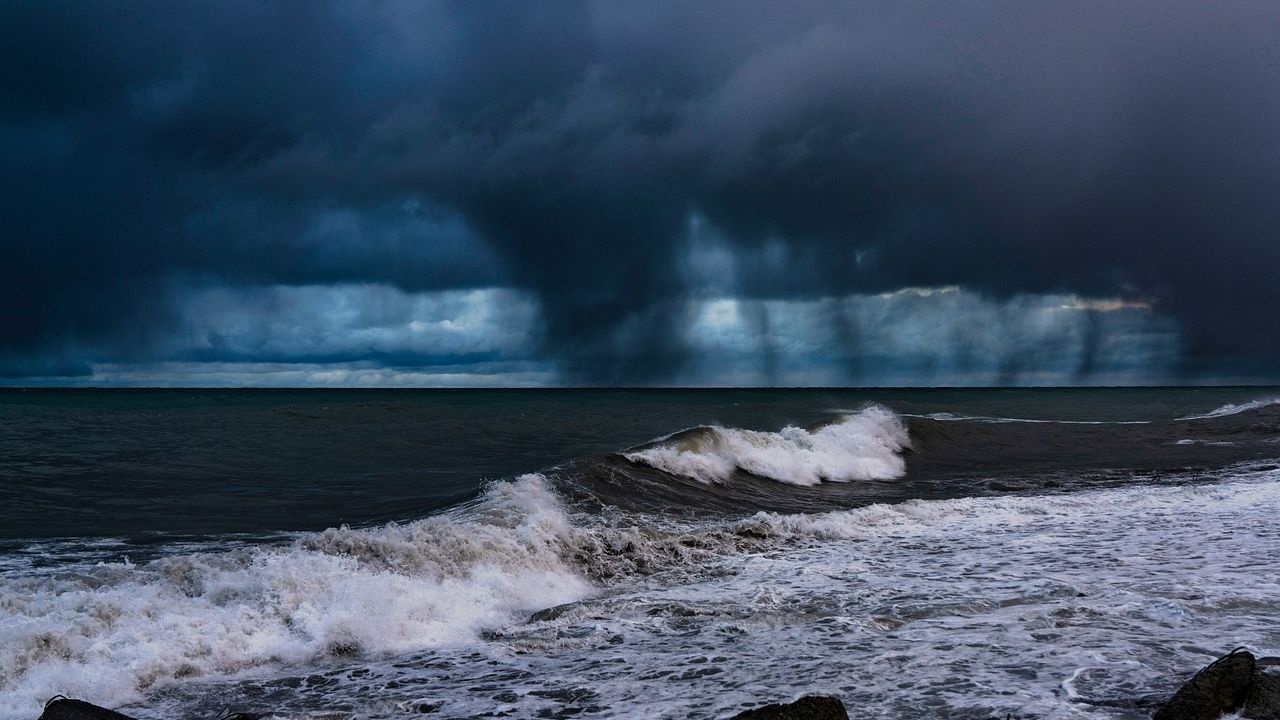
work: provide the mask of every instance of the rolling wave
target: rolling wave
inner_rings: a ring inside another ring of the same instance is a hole
[[[39,576],[0,577],[0,717],[34,716],[45,699],[61,693],[116,707],[141,700],[152,692],[177,683],[435,649],[463,647],[483,641],[488,631],[527,619],[532,611],[584,600],[626,579],[658,573],[695,575],[712,560],[776,541],[775,532],[757,522],[690,525],[631,515],[616,523],[600,514],[575,512],[545,475],[531,474],[491,484],[479,500],[414,522],[367,528],[340,527],[301,536],[288,544],[181,553],[138,565],[127,560],[76,564]]]
[[[709,484],[724,483],[739,472],[795,486],[812,486],[824,482],[847,482],[861,480],[886,480],[901,477],[907,468],[900,452],[911,446],[906,427],[895,413],[881,406],[873,405],[829,423],[809,429],[792,426],[773,432],[706,426],[690,429],[655,442],[646,447],[621,454],[628,460]]]
[[[381,654],[469,643],[484,629],[531,609],[582,598],[591,592],[591,583],[561,552],[570,525],[559,498],[540,475],[494,485],[470,512],[435,516],[408,524],[358,530],[341,528],[307,536],[286,547],[260,546],[239,551],[180,554],[137,566],[125,559],[41,577],[0,579],[0,648],[0,717],[30,716],[50,695],[67,694],[114,705],[138,700],[147,692],[182,679],[225,676],[259,667],[295,664],[330,656]]]
[[[184,681],[277,672],[289,667],[484,643],[497,630],[554,620],[608,589],[633,584],[641,576],[660,578],[662,586],[715,577],[717,565],[751,552],[845,540],[898,542],[959,526],[986,535],[1053,517],[1084,519],[1122,504],[1127,512],[1172,513],[1203,498],[1249,507],[1277,501],[1276,471],[1240,469],[1228,484],[1195,487],[1107,489],[1070,496],[1017,496],[910,501],[814,514],[759,513],[735,520],[670,521],[643,515],[616,519],[574,512],[542,474],[493,484],[478,503],[408,524],[361,529],[338,528],[301,537],[289,546],[178,555],[137,566],[127,562],[76,568],[50,576],[0,579],[0,606],[12,620],[0,625],[0,716],[32,716],[45,698],[61,692],[116,706],[141,700],[150,692]]]
[[[1280,405],[1280,398],[1265,398],[1238,404],[1227,404],[1203,414],[1180,417],[1179,420],[1201,420],[1222,418],[1254,411],[1273,406]]]
[[[183,550],[150,562],[74,562],[44,575],[0,575],[0,717],[34,715],[43,699],[60,692],[115,705],[138,701],[154,690],[193,678],[213,679],[275,668],[471,645],[543,608],[587,601],[644,575],[679,581],[704,576],[718,561],[781,546],[901,535],[960,522],[995,527],[1042,518],[1109,509],[1121,497],[1139,511],[1175,512],[1187,502],[1226,490],[1160,486],[1157,471],[1167,469],[1174,484],[1198,479],[1195,467],[1228,468],[1222,473],[1241,482],[1249,472],[1265,483],[1240,485],[1223,497],[1275,504],[1275,421],[1270,416],[1245,422],[1220,419],[1280,405],[1280,400],[1262,399],[1188,418],[1204,423],[1154,422],[1122,427],[1080,423],[995,422],[977,417],[910,416],[910,424],[884,406],[872,405],[810,427],[789,426],[775,432],[701,425],[621,453],[580,459],[562,468],[491,484],[480,498],[450,511],[411,522],[368,528],[337,528],[296,537],[286,544],[245,545],[226,551]],[[1122,468],[1119,482],[1151,485],[1123,490],[1089,488],[1085,469]],[[987,481],[1000,472],[1040,478],[1044,484],[1003,484],[1019,492],[991,498]],[[1227,462],[1265,459],[1254,471],[1230,469]],[[1062,476],[1071,488],[1089,492],[1056,497]],[[612,507],[610,512],[588,511],[584,497]],[[733,512],[712,517],[705,508]]]
[[[1189,423],[1173,417],[1141,419],[1088,418],[1050,419],[958,413],[900,414],[877,404],[855,411],[840,411],[828,422],[770,432],[709,425],[688,428],[616,454],[578,459],[559,469],[557,477],[604,505],[635,511],[682,514],[770,511],[816,512],[880,502],[1081,486],[1124,481],[1125,477],[1206,473],[1237,462],[1275,460],[1280,421],[1267,401],[1251,402],[1252,413],[1235,420],[1225,414]]]

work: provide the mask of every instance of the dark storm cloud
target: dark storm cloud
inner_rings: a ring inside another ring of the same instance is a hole
[[[505,285],[532,291],[541,302],[544,349],[578,382],[645,382],[675,378],[686,359],[687,297],[700,291],[679,270],[689,251],[691,217],[701,217],[736,259],[731,294],[767,300],[955,284],[992,297],[1069,292],[1150,300],[1184,329],[1187,372],[1275,375],[1280,368],[1280,324],[1273,321],[1280,256],[1280,12],[1273,3],[808,3],[568,3],[43,3],[0,5],[0,252],[0,372],[16,375],[83,372],[86,360],[147,358],[178,314],[169,301],[176,283],[237,286],[382,283],[413,291]],[[840,320],[839,335],[857,343],[859,330]]]

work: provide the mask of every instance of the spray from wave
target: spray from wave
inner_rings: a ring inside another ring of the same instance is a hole
[[[241,547],[220,553],[185,550],[149,563],[80,564],[50,573],[0,578],[0,717],[34,716],[44,698],[62,692],[117,706],[179,681],[264,673],[283,666],[313,666],[324,659],[378,656],[469,645],[524,620],[531,611],[592,599],[643,577],[656,588],[705,577],[721,561],[782,546],[799,547],[836,539],[858,540],[984,520],[1002,526],[1068,512],[1095,496],[929,499],[810,514],[757,513],[736,519],[626,511],[589,512],[576,503],[572,478],[564,478],[563,495],[543,475],[528,475],[491,485],[479,499],[449,512],[409,523],[359,529],[337,528],[302,536],[287,545]],[[740,474],[749,474],[774,493],[753,508],[776,509],[775,497],[859,489],[855,486],[797,489],[826,482],[895,479],[905,475],[904,452],[914,440],[898,415],[876,404],[821,425],[770,432],[702,426],[611,457],[678,490],[721,496],[747,485]],[[1005,435],[1037,439],[1051,429],[1044,425],[937,423],[930,419],[913,427],[916,461],[955,456],[958,448],[974,446],[984,456],[1011,442],[1025,456],[1028,445]],[[1176,497],[1154,509],[1173,514],[1186,495],[1217,490],[1157,490],[1153,498]],[[1067,426],[1050,450],[1068,442],[1074,448],[1088,428]],[[1163,457],[1170,451],[1155,425],[1147,434]],[[661,484],[645,485],[623,473],[625,486],[650,493]],[[1274,486],[1267,485],[1259,502],[1274,503]],[[1092,511],[1114,501],[1114,494],[1102,493]],[[1262,408],[1280,401],[1254,401],[1244,409]],[[1125,495],[1148,502],[1146,488]],[[1274,480],[1271,461],[1261,473]]]
[[[530,610],[584,598],[593,585],[566,562],[563,544],[571,525],[560,500],[541,476],[526,475],[513,482],[495,484],[469,512],[437,516],[407,524],[360,530],[340,528],[302,538],[290,546],[173,556],[139,566],[124,561],[42,577],[4,579],[0,589],[0,717],[27,715],[46,697],[64,693],[114,705],[137,700],[147,691],[184,678],[233,674],[261,666],[297,663],[327,656],[391,653],[472,642],[484,628],[507,622]]]
[[[601,515],[572,512],[544,475],[531,474],[492,484],[478,501],[450,512],[409,523],[361,529],[342,527],[304,536],[286,546],[258,546],[229,551],[179,554],[137,566],[127,561],[78,567],[48,575],[0,578],[0,717],[33,716],[46,698],[62,693],[113,706],[140,701],[147,693],[183,680],[225,677],[339,658],[380,656],[473,644],[487,632],[525,619],[532,611],[582,600],[623,579],[660,573],[693,574],[713,558],[758,547],[770,540],[756,525],[699,527],[667,525],[654,518],[635,517],[616,524]]]
[[[833,422],[810,429],[788,426],[777,432],[770,432],[710,426],[691,429],[644,448],[622,454],[627,459],[673,474],[692,478],[708,484],[726,482],[738,471],[792,485],[811,486],[825,481],[834,482],[895,479],[905,474],[905,462],[899,453],[911,445],[906,427],[895,413],[881,406],[871,405],[856,413],[845,415]]]
[[[61,692],[116,706],[142,699],[146,693],[185,679],[238,676],[335,657],[383,655],[468,645],[481,641],[488,631],[512,628],[534,610],[576,603],[599,595],[601,589],[652,576],[668,587],[709,576],[723,561],[777,547],[802,547],[833,540],[868,540],[964,527],[1009,527],[1067,514],[1085,517],[1101,508],[1113,510],[1119,496],[1140,509],[1174,514],[1189,496],[1242,497],[1241,503],[1275,503],[1275,486],[1270,465],[1254,478],[1235,472],[1239,486],[1159,490],[1143,488],[1100,491],[1058,498],[1042,496],[914,501],[824,513],[793,515],[761,512],[743,519],[684,522],[643,515],[574,513],[543,475],[530,475],[495,484],[474,505],[411,523],[364,529],[338,528],[302,537],[290,545],[173,556],[144,565],[106,564],[51,575],[0,579],[0,701],[0,717],[33,716],[44,699]]]

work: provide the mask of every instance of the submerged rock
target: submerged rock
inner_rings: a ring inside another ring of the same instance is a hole
[[[1253,686],[1257,664],[1254,656],[1248,651],[1236,650],[1205,667],[1190,680],[1153,716],[1153,720],[1216,720],[1224,714],[1237,711],[1244,706]]]
[[[785,704],[772,704],[744,711],[734,716],[731,720],[848,720],[849,716],[841,700],[828,696],[811,695],[802,697],[794,702]]]
[[[99,707],[83,701],[64,698],[54,698],[47,703],[39,720],[134,720],[128,716],[105,708]]]

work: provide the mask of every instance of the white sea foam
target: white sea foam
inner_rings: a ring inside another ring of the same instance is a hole
[[[1218,513],[1237,508],[1280,506],[1280,473],[1270,470],[1254,472],[1239,470],[1240,480],[1228,483],[1166,488],[1143,485],[1110,490],[1087,491],[1054,495],[1014,495],[991,497],[971,497],[941,500],[913,500],[890,504],[875,504],[850,510],[813,514],[784,514],[759,512],[747,522],[761,523],[771,534],[781,537],[801,537],[825,540],[863,540],[944,531],[950,527],[961,527],[974,533],[995,529],[1007,531],[1026,525],[1045,522],[1047,516],[1062,524],[1079,522],[1105,510],[1109,515],[1138,514],[1146,516],[1178,513],[1187,503],[1203,502],[1212,504]]]
[[[911,446],[907,429],[896,414],[884,407],[873,405],[812,430],[789,425],[776,433],[714,426],[698,429],[640,450],[624,453],[625,458],[671,473],[710,483],[727,481],[738,470],[792,485],[815,485],[823,481],[841,482],[890,479],[903,476],[906,465],[899,452]]]
[[[485,628],[504,624],[530,610],[579,599],[591,593],[591,584],[563,560],[563,544],[571,526],[563,505],[541,476],[532,475],[494,485],[470,511],[375,529],[337,529],[305,537],[290,546],[220,553],[179,555],[140,566],[122,562],[69,573],[0,579],[0,717],[35,717],[43,700],[60,693],[114,705],[138,699],[144,692],[181,678],[217,676],[347,654],[375,655],[469,643]]]
[[[702,575],[688,583],[630,588],[586,601],[552,622],[512,628],[502,639],[522,655],[501,662],[503,668],[534,673],[537,688],[589,686],[595,706],[629,708],[643,702],[646,718],[726,717],[745,707],[818,692],[842,696],[857,718],[912,719],[1020,717],[1111,720],[1149,717],[1151,703],[1167,697],[1182,680],[1223,652],[1242,644],[1261,654],[1279,654],[1280,533],[1271,519],[1280,508],[1280,472],[1244,471],[1222,484],[1123,487],[1061,494],[919,501],[810,515],[762,514],[743,522],[771,535],[777,543],[770,552],[737,554],[706,563]],[[486,666],[461,679],[454,667],[434,697],[446,697],[445,714],[462,715],[483,710],[488,699],[465,691]],[[516,684],[510,714],[525,716],[560,708]],[[562,638],[575,638],[577,646],[551,645]]]
[[[631,517],[628,525],[570,514],[539,475],[495,485],[475,508],[414,523],[370,530],[334,530],[304,537],[290,547],[180,556],[146,565],[104,565],[85,573],[0,579],[0,717],[35,717],[43,697],[62,691],[114,706],[169,683],[131,713],[143,718],[212,716],[228,703],[254,707],[280,677],[321,676],[317,690],[283,696],[282,717],[319,717],[329,703],[360,707],[359,717],[396,718],[426,702],[451,718],[498,710],[519,717],[584,708],[644,708],[646,717],[721,717],[748,705],[819,691],[842,695],[865,718],[1006,717],[1084,718],[1137,717],[1091,700],[1125,702],[1170,689],[1166,684],[1237,644],[1275,655],[1280,536],[1271,520],[1280,508],[1280,472],[1236,469],[1227,483],[1194,485],[1142,485],[1058,494],[926,500],[807,515],[760,514],[736,521]],[[523,622],[527,611],[566,602],[574,604],[535,623]],[[626,578],[599,593],[585,578]],[[336,666],[323,657],[358,649],[361,655]],[[434,648],[423,660],[381,656]],[[191,674],[204,683],[174,682]]]
[[[1280,404],[1280,398],[1262,398],[1239,404],[1227,404],[1203,414],[1185,416],[1177,419],[1185,420],[1212,419],[1234,415]]]

